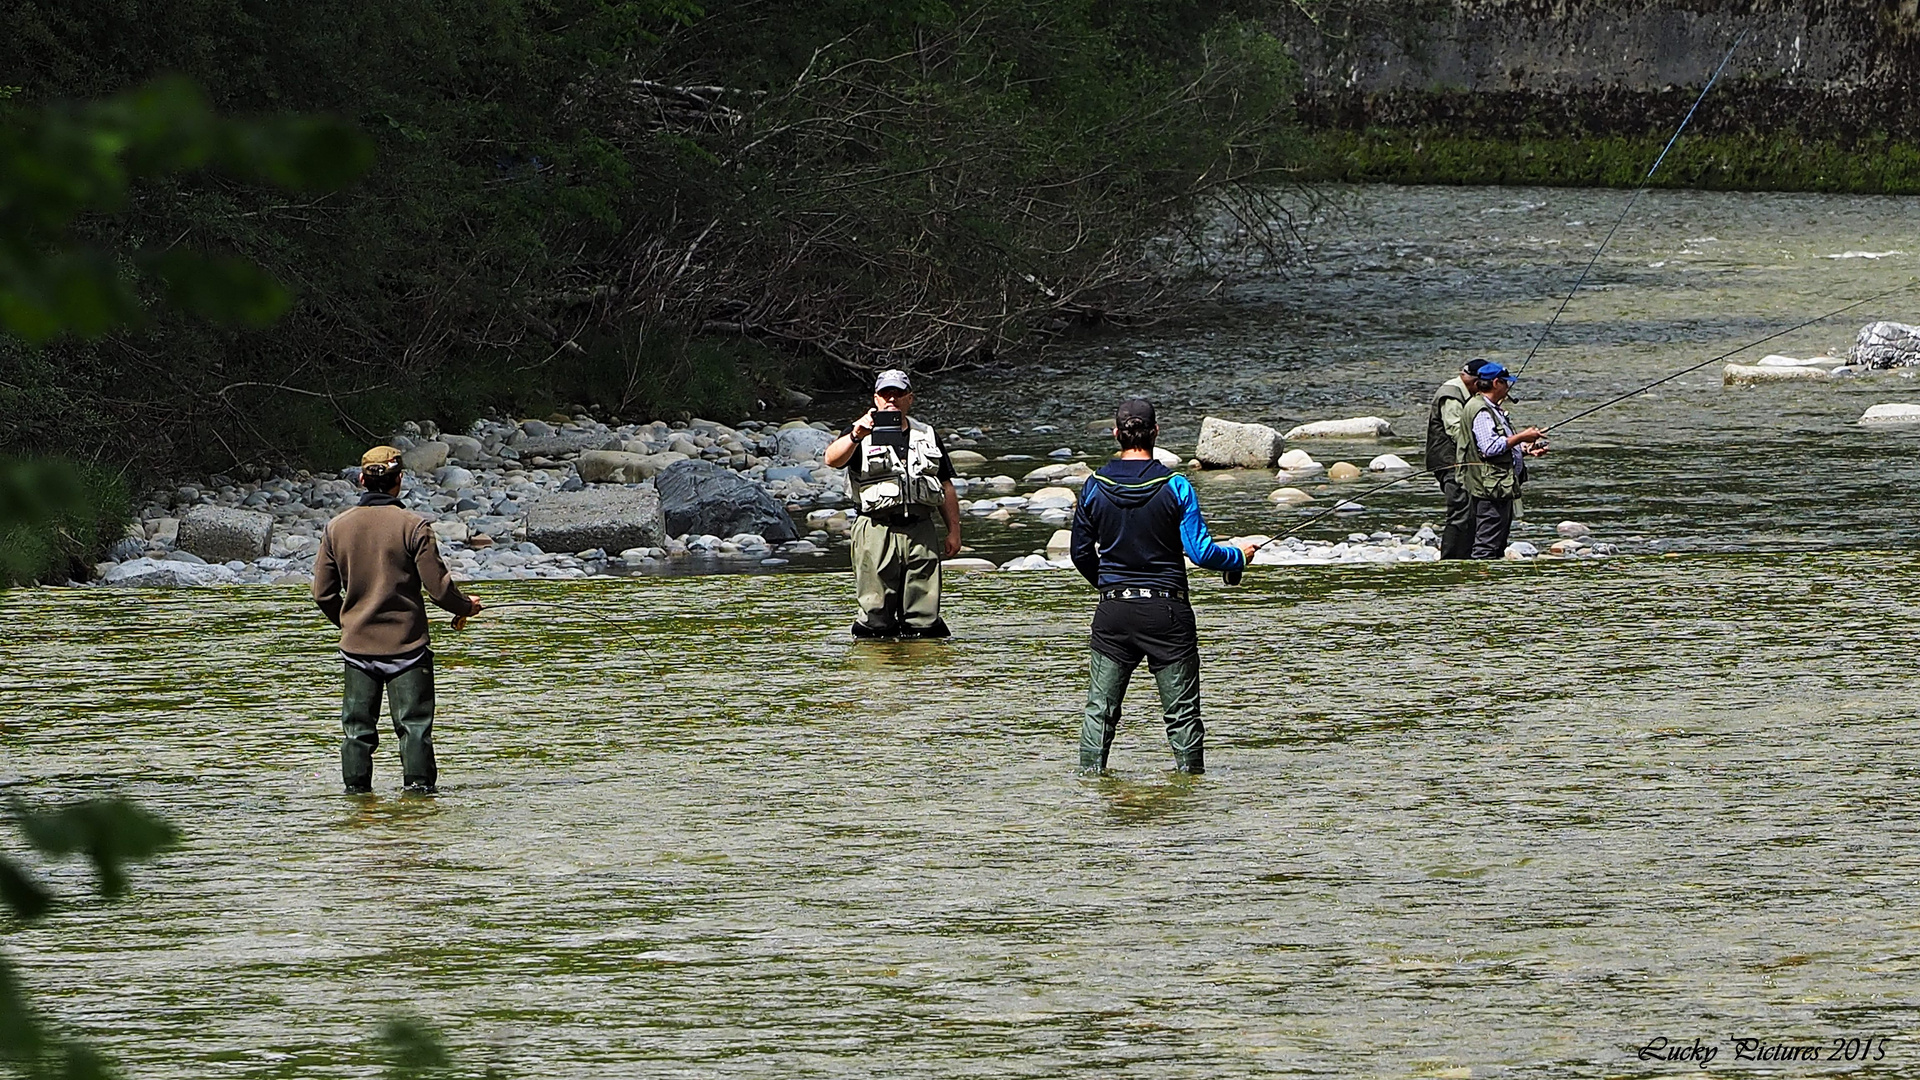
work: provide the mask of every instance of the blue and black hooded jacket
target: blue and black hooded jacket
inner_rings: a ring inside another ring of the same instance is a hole
[[[1075,567],[1099,589],[1141,587],[1174,590],[1187,589],[1185,558],[1203,568],[1226,571],[1231,583],[1246,566],[1241,550],[1216,543],[1210,535],[1190,480],[1152,459],[1114,459],[1088,479],[1073,521],[1071,555]]]

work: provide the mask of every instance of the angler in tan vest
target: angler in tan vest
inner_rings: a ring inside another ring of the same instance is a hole
[[[483,605],[462,593],[450,578],[427,519],[405,508],[398,497],[402,475],[400,450],[379,445],[362,456],[361,483],[365,491],[358,504],[335,517],[327,526],[315,561],[312,597],[325,616],[342,630],[340,649],[344,664],[342,776],[348,794],[371,791],[374,751],[378,743],[378,714],[384,689],[400,748],[404,792],[429,795],[437,789],[437,767],[433,748],[434,682],[425,597],[454,614],[453,629],[459,630]]]
[[[852,526],[852,563],[862,618],[851,626],[854,636],[865,638],[945,638],[951,633],[939,613],[941,558],[957,556],[962,545],[953,465],[933,427],[907,416],[914,402],[910,379],[903,370],[887,370],[876,377],[872,408],[827,447],[823,459],[827,466],[847,469],[861,511]],[[888,415],[892,426],[876,432],[877,416]],[[936,515],[945,523],[944,543],[934,527]]]

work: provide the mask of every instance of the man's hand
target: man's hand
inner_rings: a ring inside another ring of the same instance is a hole
[[[1230,546],[1234,547],[1241,551],[1247,563],[1250,564],[1255,553],[1265,542],[1247,538],[1241,538],[1230,541]]]
[[[1530,427],[1520,431],[1509,437],[1509,444],[1525,444],[1532,443],[1544,438],[1544,432],[1536,427]]]
[[[856,440],[863,439],[872,434],[874,427],[874,411],[869,409],[863,416],[853,422],[852,437]]]
[[[472,616],[479,613],[483,608],[482,602],[477,597],[469,597],[471,604],[471,609],[468,614],[457,616],[452,620],[451,629],[455,631],[463,631]]]
[[[1543,438],[1525,446],[1524,453],[1530,457],[1536,457],[1543,456],[1547,453],[1549,448],[1546,440]]]
[[[945,536],[943,548],[945,558],[954,558],[960,553],[962,546],[962,540],[958,530],[949,530]]]

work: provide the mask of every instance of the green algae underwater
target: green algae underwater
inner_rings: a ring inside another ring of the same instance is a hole
[[[298,588],[155,592],[28,590],[0,595],[10,640],[0,647],[0,779],[34,804],[118,792],[176,824],[185,843],[139,870],[123,904],[78,903],[7,939],[41,1005],[138,1076],[369,1076],[379,1069],[373,1026],[395,1010],[424,1015],[444,1031],[459,1075],[556,1076],[1653,1075],[1632,1053],[1651,1039],[1892,1037],[1876,1076],[1920,1072],[1911,998],[1920,934],[1905,896],[1920,867],[1912,746],[1920,732],[1902,640],[1920,570],[1907,554],[1697,555],[1530,564],[1259,568],[1237,589],[1196,577],[1211,771],[1175,777],[1148,685],[1137,678],[1108,778],[1073,770],[1091,593],[1072,573],[954,575],[947,586],[951,642],[852,643],[850,582],[840,573],[475,586],[485,598],[559,604],[485,613],[462,635],[437,627],[443,795],[403,800],[390,738],[369,800],[337,793],[337,661],[330,632]]]

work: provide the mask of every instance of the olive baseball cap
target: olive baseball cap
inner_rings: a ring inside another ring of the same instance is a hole
[[[397,469],[401,466],[402,453],[399,449],[386,445],[380,445],[368,450],[361,456],[361,469],[377,472],[384,472]]]

